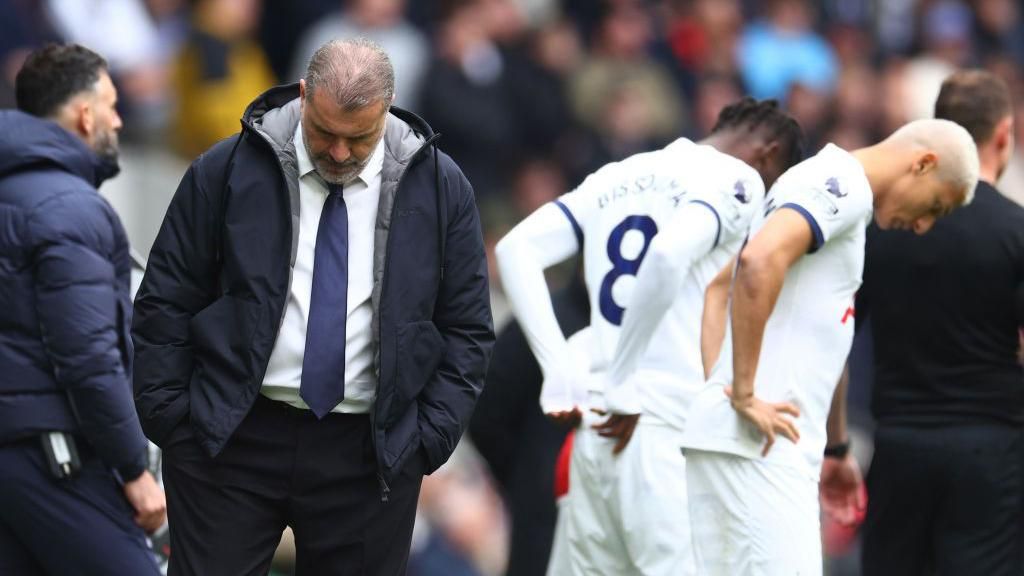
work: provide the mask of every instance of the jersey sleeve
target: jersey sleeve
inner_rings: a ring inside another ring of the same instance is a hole
[[[848,185],[838,175],[818,178],[802,178],[787,182],[780,182],[768,195],[766,210],[789,208],[801,214],[807,221],[812,231],[813,239],[809,253],[814,253],[831,239],[853,228],[864,224],[866,214],[870,209],[870,203],[863,201],[862,195]]]
[[[569,355],[567,342],[558,325],[544,273],[545,269],[569,258],[578,251],[578,241],[562,209],[552,202],[540,208],[512,229],[496,246],[495,254],[506,296],[544,375],[541,399],[542,408],[547,412],[569,410],[579,404],[580,388],[583,379],[574,366],[563,361]]]
[[[714,214],[718,222],[718,227],[713,248],[731,241],[746,234],[755,210],[760,207],[764,199],[764,184],[757,172],[744,165],[745,170],[737,170],[732,166],[722,166],[727,174],[709,174],[700,185],[694,188],[687,196],[687,202],[704,206]]]
[[[587,177],[577,188],[561,196],[552,202],[562,213],[565,219],[569,222],[576,237],[580,249],[582,249],[586,223],[593,221],[597,213],[614,192],[618,167],[614,165],[608,165]]]
[[[699,202],[690,202],[678,209],[672,224],[652,239],[646,258],[639,269],[630,302],[625,308],[620,334],[605,386],[605,400],[609,411],[619,414],[636,414],[640,412],[640,399],[632,377],[655,335],[656,328],[671,308],[694,263],[714,249],[714,244],[720,233],[719,217]]]

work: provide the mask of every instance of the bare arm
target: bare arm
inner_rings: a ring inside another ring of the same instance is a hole
[[[711,371],[718,359],[725,336],[728,313],[728,303],[732,272],[735,262],[735,257],[723,268],[707,287],[705,294],[705,299],[702,318],[701,339],[701,353],[705,379],[709,377]]]
[[[853,525],[862,518],[866,502],[861,471],[855,458],[848,452],[841,455],[826,456],[823,460],[819,486],[822,510],[842,525]],[[849,378],[848,365],[844,370],[835,389],[826,427],[827,431],[827,446],[835,446],[848,442],[846,407],[846,400]]]
[[[846,400],[849,378],[849,367],[845,366],[834,392],[826,427],[827,433],[827,445],[831,446],[834,445],[848,442]]]
[[[765,455],[769,451],[778,431],[796,443],[799,435],[792,421],[780,414],[800,415],[797,408],[788,403],[770,405],[757,400],[754,395],[754,382],[766,324],[781,291],[786,272],[802,256],[807,252],[812,242],[812,230],[802,215],[792,209],[782,208],[775,212],[741,252],[733,289],[732,310],[733,365],[734,376],[730,398],[734,409],[760,429],[766,436]]]

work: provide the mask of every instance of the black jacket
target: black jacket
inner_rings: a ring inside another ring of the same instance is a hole
[[[99,183],[116,172],[116,166],[102,161],[78,138],[52,122],[11,110],[0,111],[0,444],[52,430],[71,431],[89,443],[107,465],[120,470],[125,479],[135,479],[145,468],[146,444],[132,405],[129,379],[132,355],[129,331],[131,312],[129,293],[130,257],[125,231],[111,206],[95,191]]]
[[[874,346],[874,384],[872,392],[872,411],[878,423],[919,426],[1005,423],[1015,426],[1024,425],[1024,372],[1017,358],[1019,329],[1024,326],[1024,211],[986,182],[978,182],[973,203],[938,221],[929,233],[920,237],[905,231],[882,231],[873,226],[868,231],[863,285],[858,293],[857,312],[860,317],[870,316]]]
[[[218,454],[257,398],[285,310],[298,239],[298,181],[293,135],[299,119],[298,85],[272,88],[252,103],[243,117],[241,133],[215,145],[192,164],[179,185],[152,250],[137,300],[133,333],[136,345],[135,399],[145,433],[158,444],[188,415],[198,442],[212,456]],[[459,441],[481,390],[494,337],[488,297],[486,258],[472,188],[453,161],[433,146],[434,132],[415,115],[393,108],[385,132],[385,155],[375,237],[372,304],[378,390],[372,416],[375,450],[383,482],[422,445],[431,471],[445,462]]]

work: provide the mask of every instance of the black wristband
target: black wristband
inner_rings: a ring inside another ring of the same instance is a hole
[[[826,446],[824,450],[824,456],[828,458],[836,458],[841,459],[846,457],[850,449],[850,444],[849,440],[844,442]]]

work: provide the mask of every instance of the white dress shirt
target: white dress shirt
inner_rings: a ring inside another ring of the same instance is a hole
[[[345,186],[343,191],[348,217],[348,288],[347,303],[345,387],[344,400],[332,411],[348,413],[365,413],[370,411],[376,396],[376,377],[373,370],[372,307],[371,303],[375,221],[377,216],[383,161],[383,137],[373,152],[368,163],[355,181]],[[308,407],[299,395],[307,322],[310,306],[316,239],[321,215],[328,193],[328,187],[316,172],[307,152],[300,122],[295,132],[294,139],[299,175],[300,204],[298,246],[286,309],[261,390],[264,396],[304,409]]]

